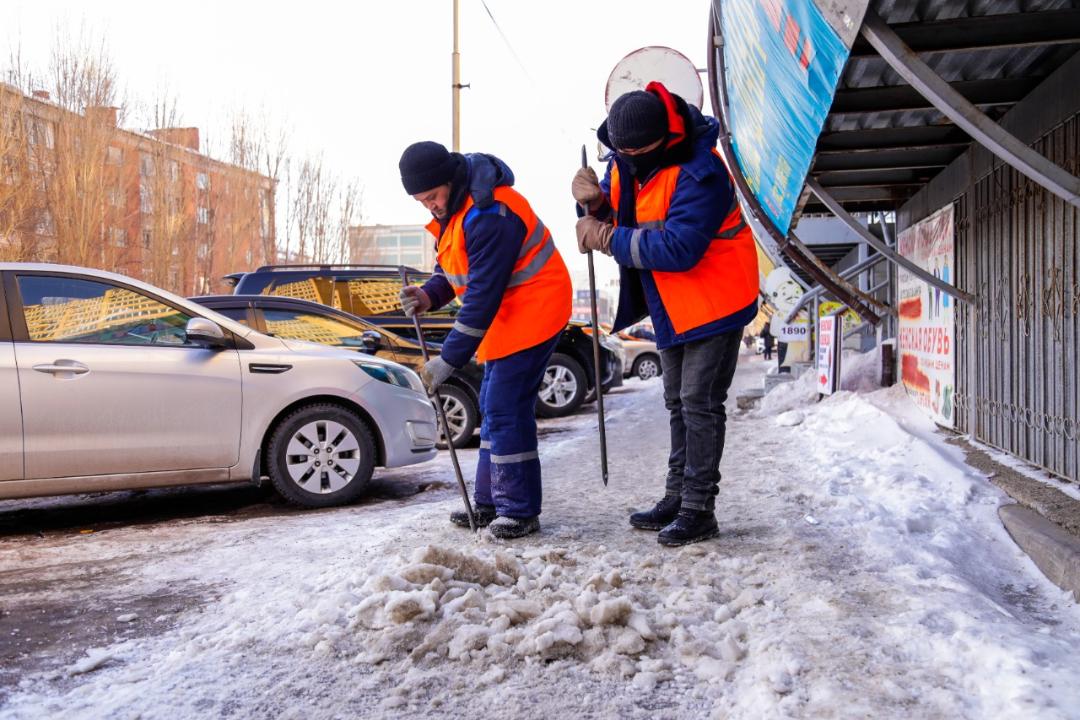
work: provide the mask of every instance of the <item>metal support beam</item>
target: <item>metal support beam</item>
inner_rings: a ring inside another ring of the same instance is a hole
[[[844,222],[867,243],[888,259],[925,282],[947,293],[957,299],[969,303],[975,303],[975,297],[971,294],[961,290],[937,277],[901,255],[879,239],[847,212],[814,178],[810,177],[806,182],[807,187],[823,202],[836,217]]]
[[[866,271],[870,270],[880,262],[886,259],[884,255],[878,253],[840,272],[838,276],[846,281],[857,277]],[[802,310],[806,303],[828,292],[828,288],[821,285],[817,285],[805,292],[793,309],[787,315],[785,322],[793,321],[798,312]],[[875,290],[868,290],[867,294],[871,293]]]
[[[894,85],[840,90],[836,93],[829,112],[831,116],[869,113],[902,112],[933,109],[935,101],[923,92],[913,85]],[[949,86],[959,97],[970,104],[984,106],[1011,105],[1017,103],[1037,85],[1042,78],[1028,77],[1013,77],[997,79],[960,81]]]
[[[849,330],[843,333],[842,338],[845,339],[861,332],[870,327],[868,323],[862,322]]]
[[[882,237],[887,245],[892,248],[895,248],[896,243],[888,227],[888,223],[886,221],[884,212],[880,212],[878,215],[878,222],[882,232]]]
[[[911,50],[881,18],[868,9],[861,30],[862,34],[888,64],[902,77],[929,100],[939,110],[986,148],[1023,174],[1072,205],[1080,207],[1080,180],[1027,145],[986,116],[937,74]]]
[[[1080,12],[1073,9],[1055,11],[1040,11],[977,16],[905,23],[891,26],[894,31],[912,50],[921,54],[946,52],[971,51],[998,48],[1013,48],[1080,43]],[[851,58],[874,57],[873,48],[861,38],[853,44]]]
[[[953,124],[941,125],[843,130],[830,131],[826,129],[817,140],[817,153],[832,150],[851,151],[912,147],[952,146],[966,149],[970,144],[970,138]]]

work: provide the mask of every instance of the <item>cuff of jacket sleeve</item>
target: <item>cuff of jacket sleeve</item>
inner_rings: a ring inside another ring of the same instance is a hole
[[[641,237],[644,231],[638,228],[617,227],[612,234],[610,245],[611,254],[619,265],[630,268],[645,269],[640,256],[640,247]]]
[[[433,310],[441,308],[454,299],[454,291],[448,280],[443,275],[435,274],[420,287],[428,296],[432,303],[431,309]]]
[[[466,365],[475,353],[482,339],[469,336],[455,329],[450,331],[443,344],[440,355],[447,363],[456,369],[460,369]]]

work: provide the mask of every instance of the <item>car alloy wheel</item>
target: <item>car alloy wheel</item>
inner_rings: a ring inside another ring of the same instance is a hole
[[[360,447],[355,435],[345,425],[329,420],[316,420],[300,427],[289,440],[286,452],[286,467],[293,482],[306,491],[320,494],[337,492],[352,482],[361,466]]]
[[[455,384],[447,383],[438,388],[455,449],[465,447],[471,440],[480,421],[480,413],[475,400],[471,393]],[[438,448],[446,449],[447,445],[440,421]]]
[[[546,369],[539,393],[541,400],[550,406],[557,409],[565,408],[572,400],[578,392],[578,383],[576,378],[569,368],[561,365],[553,365]]]
[[[656,360],[650,357],[646,357],[639,360],[638,364],[637,375],[641,380],[649,380],[659,375],[659,366]]]

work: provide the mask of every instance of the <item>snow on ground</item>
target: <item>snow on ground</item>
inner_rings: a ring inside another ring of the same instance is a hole
[[[1040,482],[1064,493],[1073,499],[1080,500],[1080,485],[1064,480],[1036,467],[1021,459],[978,441],[973,436],[967,435],[967,439],[970,444],[984,452],[996,462],[1012,469],[1026,477]]]
[[[116,592],[147,593],[166,587],[215,587],[162,633],[94,648],[68,666],[27,677],[0,711],[0,718],[405,717],[861,717],[1080,718],[1080,610],[1013,545],[995,515],[1005,496],[963,464],[960,451],[944,444],[898,389],[869,391],[874,358],[852,356],[843,392],[817,404],[798,380],[767,395],[761,412],[730,416],[718,515],[723,531],[719,539],[673,551],[658,546],[652,533],[629,530],[625,515],[658,499],[666,466],[667,423],[659,381],[631,384],[607,398],[612,485],[601,486],[593,416],[544,422],[545,509],[542,534],[512,544],[451,527],[445,517],[458,500],[390,507],[357,507],[224,524],[189,522],[127,529],[20,551],[20,562],[43,564],[129,558]],[[736,386],[759,385],[765,364],[744,355]],[[450,472],[444,457],[432,465],[402,473]],[[475,450],[461,454],[467,472],[475,466]],[[777,423],[782,412],[801,421]]]

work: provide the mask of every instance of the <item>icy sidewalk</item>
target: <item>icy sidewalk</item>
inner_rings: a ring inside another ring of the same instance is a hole
[[[161,550],[127,590],[135,593],[196,578],[225,587],[223,595],[160,636],[94,650],[69,674],[28,679],[0,717],[246,717],[347,718],[358,717],[874,717],[1067,718],[1080,716],[1079,612],[1012,544],[994,514],[1004,496],[969,469],[909,407],[898,390],[841,394],[817,405],[798,382],[783,388],[787,397],[768,397],[761,414],[731,417],[718,514],[724,533],[718,540],[675,551],[659,548],[653,534],[628,529],[626,514],[657,499],[666,465],[667,422],[658,382],[633,383],[608,399],[612,486],[600,485],[593,417],[546,423],[541,452],[545,470],[544,531],[524,542],[502,545],[449,526],[445,516],[457,503],[310,514],[254,521],[241,527],[183,526],[160,535],[104,538],[96,551],[108,556],[111,543],[154,542]],[[744,356],[737,384],[760,384],[761,361]],[[848,383],[870,390],[857,364]],[[476,462],[472,451],[462,458],[468,472]]]

